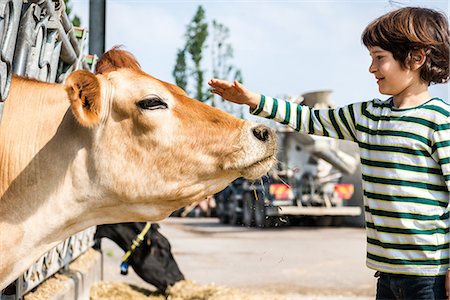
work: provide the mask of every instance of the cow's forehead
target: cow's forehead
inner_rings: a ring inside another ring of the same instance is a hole
[[[120,69],[116,71],[108,73],[107,78],[114,87],[114,93],[117,95],[126,95],[126,98],[132,98],[136,100],[149,96],[158,96],[162,99],[171,102],[173,101],[173,96],[171,91],[173,88],[170,84],[163,82],[143,72],[138,72],[126,69]]]

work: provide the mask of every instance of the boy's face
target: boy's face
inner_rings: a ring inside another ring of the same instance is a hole
[[[406,94],[414,88],[416,83],[420,83],[420,78],[418,70],[412,70],[408,68],[402,68],[399,62],[395,60],[391,52],[385,50],[380,47],[376,46],[368,49],[372,58],[372,62],[369,68],[369,72],[375,75],[380,93],[387,95],[399,96],[403,94]]]

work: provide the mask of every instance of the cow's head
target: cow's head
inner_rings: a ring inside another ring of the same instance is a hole
[[[96,183],[104,194],[98,199],[123,203],[122,213],[130,216],[130,221],[146,220],[166,216],[173,210],[204,198],[224,188],[228,183],[241,176],[252,179],[259,178],[268,171],[275,159],[276,144],[273,132],[266,127],[236,118],[220,110],[209,106],[189,97],[182,89],[174,85],[157,79],[145,73],[131,54],[116,48],[107,52],[97,63],[97,75],[84,71],[74,72],[67,80],[66,87],[71,103],[73,114],[80,124],[90,130],[91,147],[88,162],[90,180]],[[149,215],[146,204],[151,202],[154,208],[159,208],[159,212]],[[112,202],[101,205],[112,206]]]
[[[127,261],[140,278],[158,288],[159,291],[164,292],[168,287],[173,285],[179,281],[184,280],[184,276],[180,270],[173,256],[170,243],[166,237],[158,230],[160,226],[156,223],[152,223],[149,231],[145,234],[144,239],[141,244],[132,251]],[[132,223],[108,224],[97,226],[97,230],[94,237],[96,241],[95,249],[101,249],[101,238],[108,238],[115,242],[118,246],[127,251],[139,234],[141,234],[146,224],[142,222],[134,222]]]
[[[160,225],[152,223],[150,231],[146,234],[145,239],[141,247],[137,249],[136,253],[131,256],[130,263],[133,269],[142,279],[158,288],[161,291],[165,291],[167,287],[173,285],[180,280],[184,280],[184,276],[181,272],[172,254],[171,246],[167,238],[158,231]],[[141,231],[143,226],[143,223],[133,223],[136,228]]]

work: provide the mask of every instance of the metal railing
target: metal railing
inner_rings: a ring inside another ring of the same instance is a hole
[[[4,103],[7,99],[13,73],[14,74],[49,82],[63,82],[71,72],[80,69],[93,71],[97,60],[97,56],[85,55],[84,50],[87,43],[87,30],[80,28],[73,27],[65,11],[65,6],[63,0],[0,0],[0,121]],[[3,291],[0,291],[0,300],[22,299],[25,294],[35,288],[46,279],[65,267],[94,244],[94,235],[96,227],[94,226],[69,238],[45,254],[12,284]]]
[[[46,279],[50,277],[62,269],[67,267],[70,263],[93,246],[96,227],[94,226],[87,229],[72,236],[46,253],[36,262],[21,276],[15,281],[14,286],[15,291],[9,295],[3,295],[1,299],[4,300],[21,299],[23,295],[24,295],[39,285]]]
[[[8,1],[0,1],[0,74],[0,100],[1,102],[5,101],[8,95],[10,85],[12,76],[12,65],[18,29],[20,21],[22,5],[22,0],[12,0]]]
[[[13,67],[14,74],[23,75],[44,81],[55,82],[63,82],[67,75],[73,71],[82,68],[89,68],[82,61],[83,56],[82,51],[86,43],[85,34],[77,38],[75,29],[68,19],[63,2],[54,0],[35,0],[23,5],[24,7],[21,19],[19,31],[16,44],[17,49],[14,56]]]

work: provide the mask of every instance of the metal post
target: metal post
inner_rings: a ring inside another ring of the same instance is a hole
[[[89,5],[89,53],[94,54],[100,57],[105,51],[105,26],[106,4],[106,0],[90,0]]]

